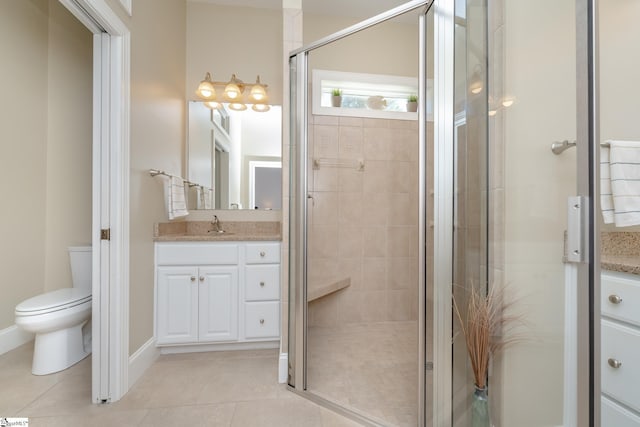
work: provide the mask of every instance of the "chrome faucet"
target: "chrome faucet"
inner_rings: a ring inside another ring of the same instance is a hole
[[[207,232],[212,232],[223,233],[224,231],[223,229],[222,231],[221,223],[218,218],[217,215],[214,215],[214,218],[212,222],[211,220],[212,229]]]

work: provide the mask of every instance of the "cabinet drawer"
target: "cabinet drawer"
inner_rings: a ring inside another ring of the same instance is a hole
[[[604,427],[612,426],[619,427],[640,427],[640,416],[639,416],[624,408],[614,402],[603,396],[601,400],[601,425]]]
[[[640,411],[640,395],[637,391],[640,383],[640,330],[621,325],[607,320],[602,320],[601,341],[601,354],[602,392],[629,406],[633,409]],[[608,362],[610,358],[621,362],[620,368],[611,367]]]
[[[280,305],[278,301],[273,301],[269,302],[255,302],[245,303],[245,337],[249,339],[262,338],[278,338],[280,330]]]
[[[167,243],[165,244],[158,244],[156,254],[157,260],[157,264],[162,265],[233,265],[238,263],[238,245],[230,243],[205,243],[199,244],[189,243],[185,244],[179,243]]]
[[[610,272],[603,272],[601,284],[601,314],[617,319],[636,324],[640,326],[640,310],[637,309],[640,307],[640,276],[629,274]]]
[[[270,243],[256,243],[246,244],[246,264],[280,263],[280,244],[276,242],[272,242]]]
[[[267,265],[251,265],[245,267],[245,301],[251,301],[279,300],[280,292],[280,268],[279,264],[269,264]]]

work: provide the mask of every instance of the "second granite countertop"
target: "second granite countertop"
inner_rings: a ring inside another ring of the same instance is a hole
[[[255,222],[247,221],[229,221],[221,222],[220,226],[224,233],[213,231],[212,223],[208,221],[181,221],[183,222],[163,223],[157,223],[154,227],[154,241],[161,242],[202,241],[279,241],[282,239],[281,228],[281,223],[276,221],[259,221]]]

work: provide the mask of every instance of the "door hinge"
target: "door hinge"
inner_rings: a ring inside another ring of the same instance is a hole
[[[567,236],[565,249],[567,261],[573,263],[585,263],[589,258],[587,241],[587,237],[589,232],[588,228],[589,220],[588,222],[589,201],[587,197],[581,196],[568,197],[567,210]]]
[[[101,235],[101,240],[105,240],[110,241],[110,228],[106,229],[101,229],[100,237]]]

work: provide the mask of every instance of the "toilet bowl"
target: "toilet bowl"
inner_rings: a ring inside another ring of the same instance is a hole
[[[92,307],[91,298],[91,247],[71,247],[69,251],[71,263],[72,277],[74,287],[61,289],[36,296],[26,300],[17,305],[15,309],[15,322],[18,327],[24,330],[35,334],[35,342],[32,369],[33,375],[45,375],[63,370],[71,366],[88,356],[91,352],[90,345],[85,345],[90,339],[90,328],[85,326],[90,319]]]

